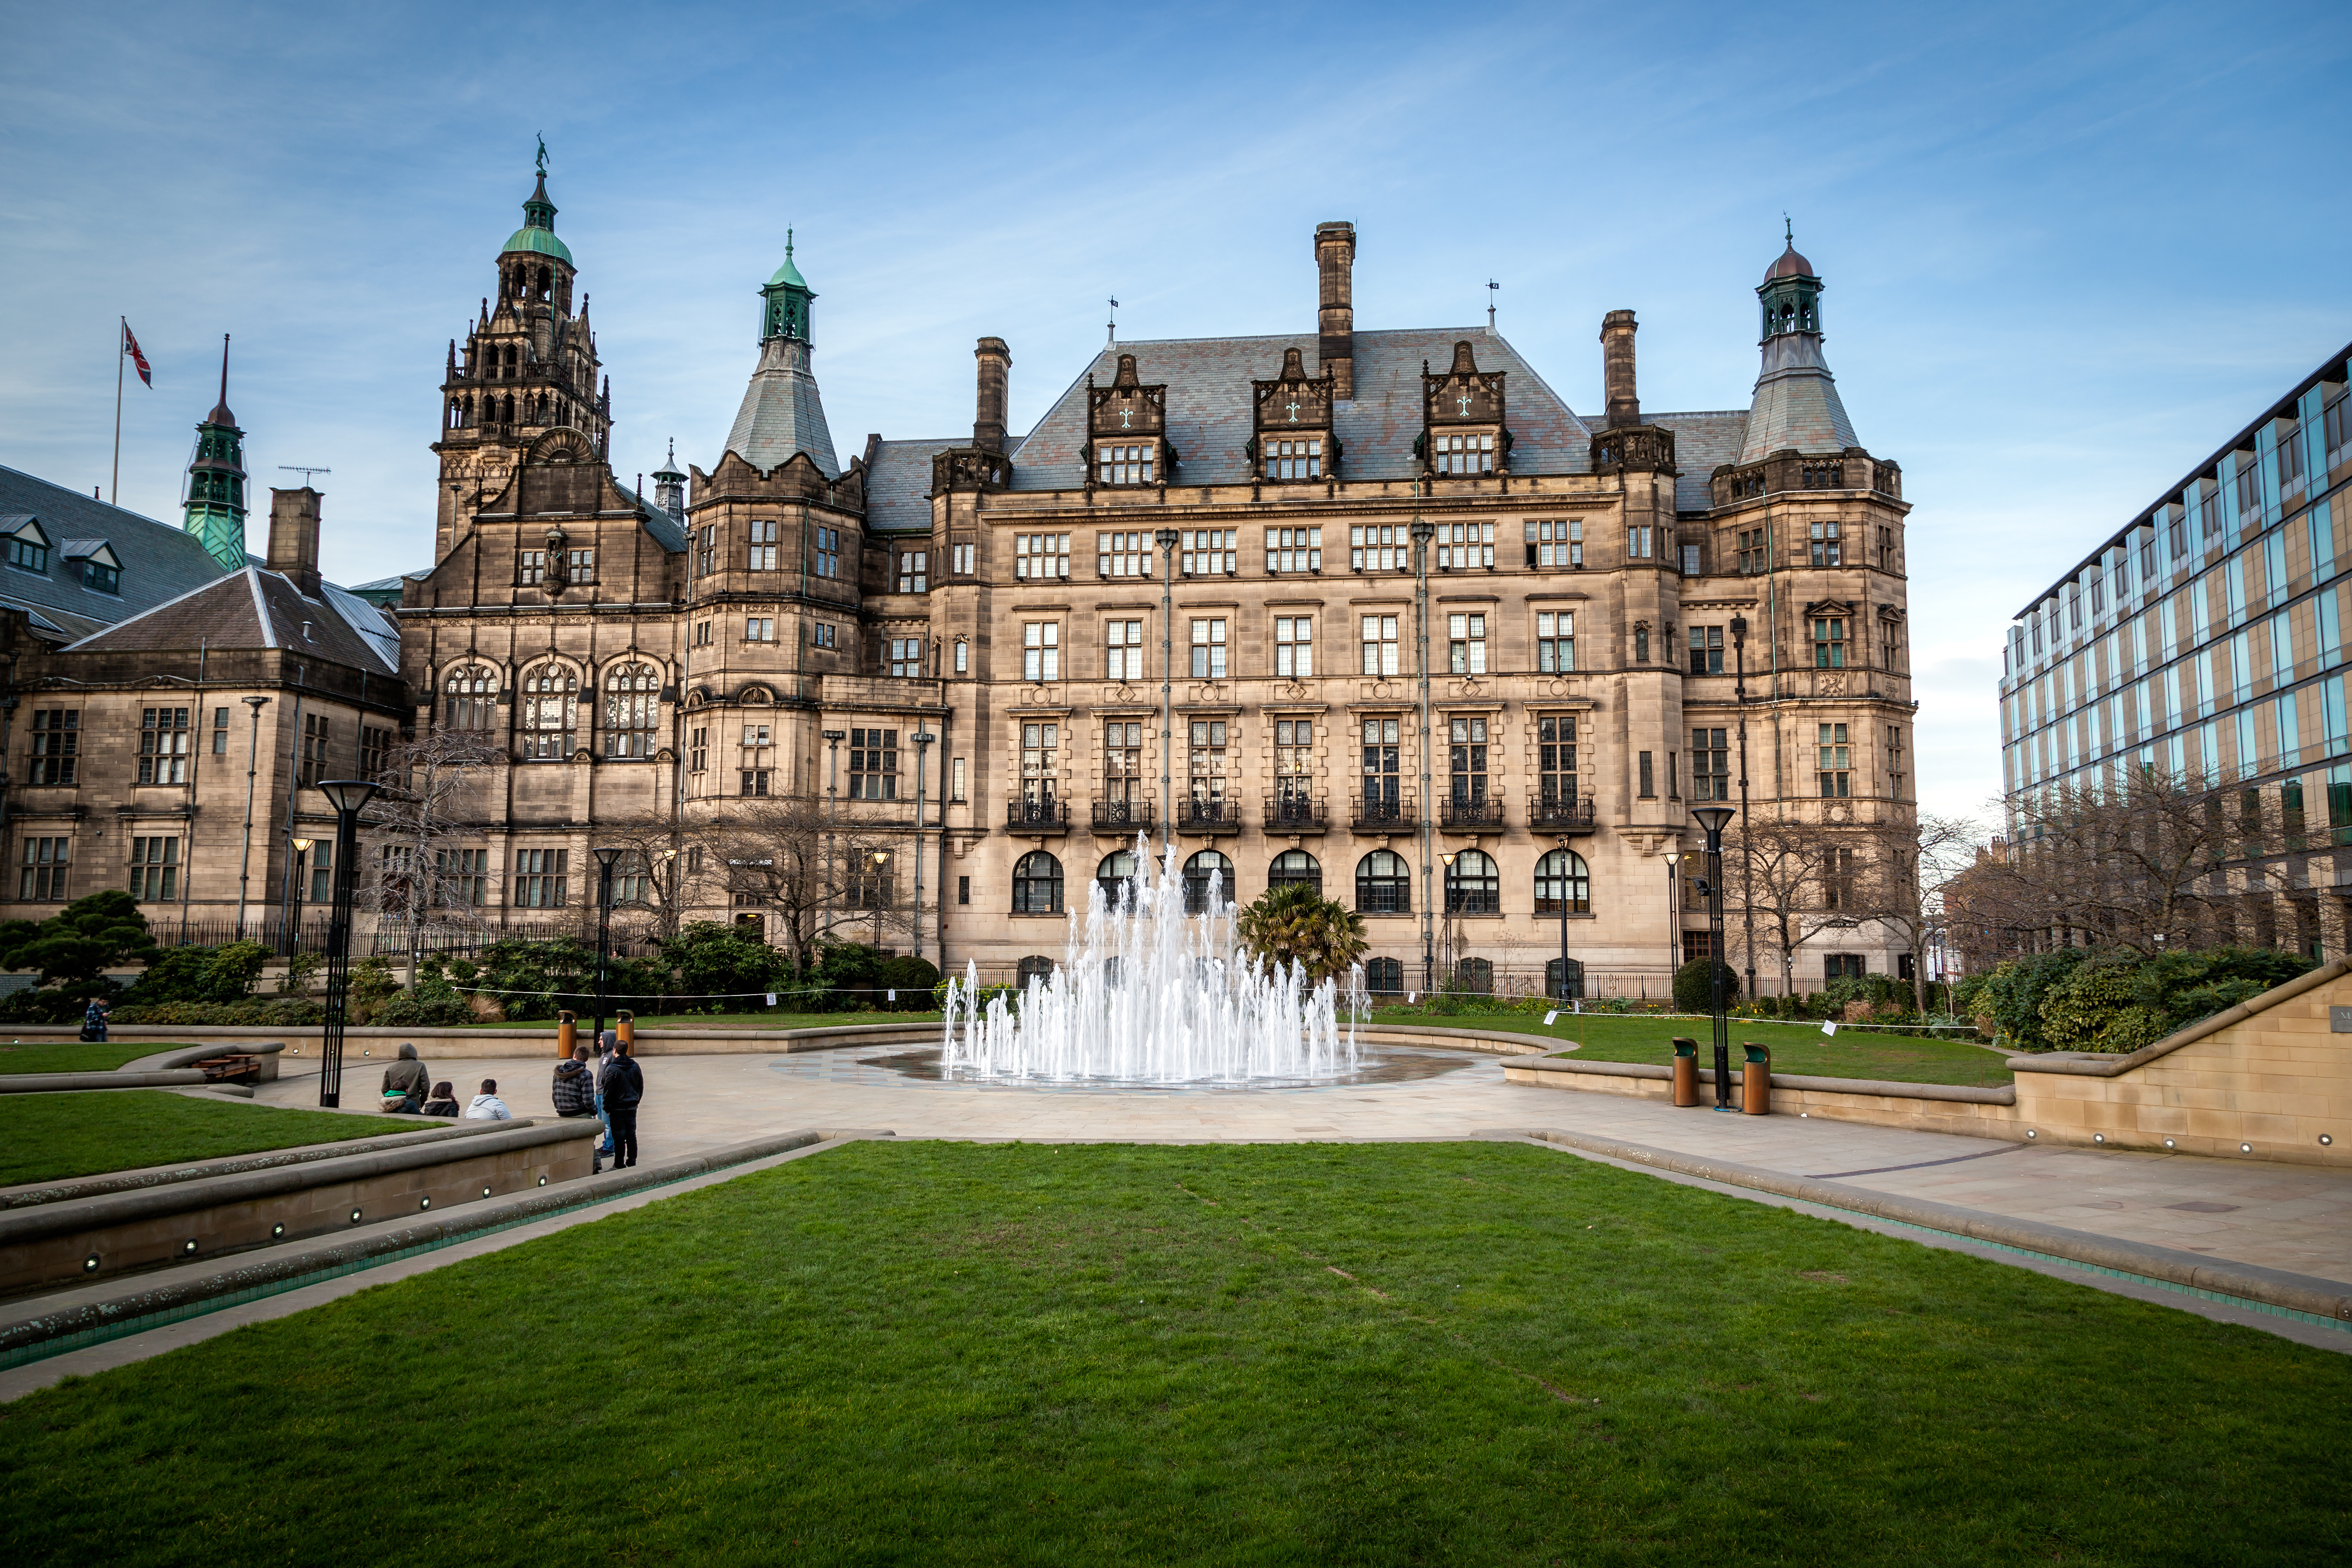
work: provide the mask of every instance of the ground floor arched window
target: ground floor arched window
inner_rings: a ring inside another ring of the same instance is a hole
[[[1216,884],[1214,897],[1221,905],[1231,901],[1234,889],[1233,868],[1231,861],[1219,851],[1203,849],[1189,858],[1183,868],[1185,909],[1188,915],[1210,912],[1213,879]]]
[[[1391,958],[1372,958],[1364,963],[1366,990],[1377,995],[1402,994],[1403,991],[1403,967],[1401,960]]]
[[[1538,915],[1582,914],[1591,912],[1589,869],[1582,858],[1571,851],[1557,849],[1543,856],[1536,867],[1534,888],[1534,911]]]
[[[1141,868],[1139,857],[1130,849],[1122,849],[1105,857],[1098,865],[1095,879],[1101,889],[1107,905],[1113,908],[1119,907],[1122,901],[1132,900],[1128,888],[1130,879],[1138,877]]]
[[[1411,911],[1411,890],[1410,869],[1404,858],[1390,850],[1374,850],[1361,858],[1357,868],[1357,910],[1363,913],[1406,913]]]
[[[1029,914],[1054,914],[1063,912],[1064,871],[1058,858],[1045,850],[1035,850],[1022,857],[1015,866],[1013,883],[1013,912]]]
[[[1032,978],[1043,981],[1055,972],[1055,964],[1052,958],[1041,955],[1031,955],[1019,960],[1016,969],[1016,984],[1024,990]]]
[[[1311,886],[1319,895],[1322,885],[1320,866],[1315,857],[1302,849],[1291,849],[1276,857],[1269,868],[1268,882],[1270,889],[1297,885]]]
[[[1499,912],[1499,880],[1495,860],[1485,853],[1472,848],[1454,855],[1445,868],[1446,910],[1453,913],[1475,915]]]
[[[1546,994],[1555,1000],[1580,1000],[1585,995],[1583,964],[1580,960],[1554,958],[1546,963]]]
[[[1459,994],[1491,995],[1494,991],[1494,973],[1491,962],[1481,958],[1463,958],[1457,963],[1453,981],[1453,990]]]

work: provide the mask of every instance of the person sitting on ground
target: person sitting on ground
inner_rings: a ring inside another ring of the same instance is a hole
[[[386,1112],[415,1113],[421,1109],[431,1085],[429,1071],[421,1061],[414,1044],[404,1043],[399,1047],[398,1059],[386,1068],[383,1079],[383,1108]]]
[[[512,1120],[512,1112],[498,1096],[496,1079],[482,1079],[480,1092],[474,1097],[464,1114],[466,1120]]]
[[[551,1100],[556,1114],[562,1118],[588,1118],[595,1116],[595,1093],[594,1076],[588,1068],[589,1050],[585,1045],[576,1045],[571,1058],[560,1062],[554,1070],[551,1090]]]
[[[454,1097],[454,1086],[449,1080],[443,1080],[433,1085],[432,1097],[422,1107],[420,1114],[430,1117],[457,1118],[459,1113],[459,1108]]]

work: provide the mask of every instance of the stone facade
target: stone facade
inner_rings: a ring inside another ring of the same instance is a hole
[[[1692,805],[1733,799],[1744,719],[1750,810],[1825,825],[1911,812],[1904,528],[1899,471],[1857,446],[1820,353],[1819,279],[1791,247],[1765,281],[1764,369],[1753,409],[1644,416],[1636,394],[1631,311],[1605,323],[1607,419],[1580,419],[1493,329],[1357,331],[1351,310],[1352,226],[1318,229],[1318,318],[1294,336],[1110,344],[1024,438],[1005,432],[1010,349],[982,338],[971,439],[868,440],[839,466],[814,388],[807,285],[790,258],[762,290],[761,356],[729,447],[710,468],[656,473],[658,501],[617,483],[606,462],[610,423],[569,255],[534,216],[499,258],[499,287],[445,378],[439,548],[398,609],[415,721],[483,727],[511,759],[479,782],[497,921],[543,921],[548,884],[520,882],[562,859],[570,908],[588,902],[596,825],[674,813],[684,835],[765,795],[819,800],[861,834],[910,837],[889,889],[908,908],[917,810],[924,822],[919,951],[997,974],[1062,949],[1066,913],[1138,835],[1246,901],[1279,875],[1309,879],[1365,914],[1384,984],[1417,990],[1462,960],[1537,988],[1563,945],[1588,994],[1655,992],[1706,918],[1675,893],[1664,852],[1697,847]],[[1874,972],[1893,966],[1881,938],[1833,932]],[[730,907],[720,880],[699,913]]]

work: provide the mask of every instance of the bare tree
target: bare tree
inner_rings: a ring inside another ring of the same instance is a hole
[[[438,728],[393,748],[386,759],[382,786],[369,804],[363,838],[367,853],[362,900],[383,920],[398,921],[404,929],[413,981],[428,930],[479,931],[487,928],[480,903],[488,873],[463,842],[478,835],[480,825],[464,807],[479,772],[502,755],[479,731]]]
[[[1976,940],[2014,950],[2074,944],[2124,947],[2145,953],[2244,938],[2273,941],[2281,896],[2307,884],[2310,859],[2329,848],[2326,831],[2314,837],[2306,826],[2299,784],[2260,786],[2235,779],[2179,778],[2150,769],[2136,769],[2100,785],[2053,784],[2005,802],[2011,830],[1998,853],[1965,869],[1955,885]]]
[[[1847,885],[1832,865],[1825,882],[1825,851],[1842,848],[1853,853],[1847,828],[1832,829],[1811,822],[1769,818],[1737,824],[1725,837],[1722,860],[1727,941],[1744,945],[1746,924],[1738,900],[1748,895],[1754,918],[1756,952],[1745,954],[1749,963],[1768,955],[1780,974],[1780,994],[1792,994],[1795,958],[1802,944],[1823,929],[1857,923],[1857,915],[1841,896]]]
[[[912,848],[904,833],[829,814],[817,799],[769,797],[734,802],[726,818],[707,829],[709,872],[721,880],[730,903],[736,910],[758,910],[766,921],[768,942],[790,952],[803,971],[814,964],[820,942],[831,934],[881,937],[911,930],[912,915],[898,892]]]
[[[723,857],[711,852],[724,844],[723,831],[706,822],[690,822],[658,813],[599,822],[595,829],[596,844],[623,850],[614,867],[614,912],[633,915],[651,940],[663,942],[677,936],[687,911],[722,897],[727,878],[712,869],[714,860],[723,867]]]
[[[1845,830],[1858,841],[1858,852],[1864,858],[1853,886],[1853,913],[1884,928],[1894,943],[1910,954],[1916,1011],[1927,1012],[1927,954],[1940,941],[1946,920],[1945,893],[1952,879],[1969,866],[1983,837],[1982,826],[1971,820],[1923,814],[1913,819],[1877,822]]]

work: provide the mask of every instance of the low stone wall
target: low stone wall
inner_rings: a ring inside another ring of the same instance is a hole
[[[290,1158],[262,1169],[245,1163],[235,1169],[183,1168],[178,1178],[11,1207],[0,1213],[0,1289],[25,1291],[290,1241],[572,1180],[589,1173],[601,1124],[590,1119],[499,1123],[494,1131],[423,1140],[368,1141],[379,1146],[352,1151],[345,1144],[272,1152]]]
[[[937,1041],[942,1026],[929,1022],[846,1026],[808,1029],[713,1029],[640,1027],[635,1035],[637,1055],[781,1054],[851,1044]],[[557,1058],[557,1037],[553,1028],[366,1028],[345,1031],[342,1066],[347,1075],[369,1064],[390,1065],[402,1044],[415,1044],[424,1060],[545,1057],[551,1064]],[[116,1040],[216,1041],[196,1048],[188,1060],[229,1050],[273,1049],[281,1042],[284,1057],[298,1068],[316,1062],[322,1047],[322,1028],[255,1026],[112,1030]],[[583,1044],[592,1039],[588,1021],[583,1020],[576,1036]],[[278,1063],[265,1063],[265,1075],[275,1078]],[[19,1038],[44,1037],[41,1032],[27,1030]],[[55,1037],[69,1037],[74,1031],[59,1030]]]
[[[2339,960],[2130,1055],[2012,1056],[2013,1087],[1988,1089],[1773,1074],[1770,1110],[2008,1140],[2352,1166],[2352,963]],[[1670,1069],[1664,1066],[1579,1060],[1572,1056],[1515,1059],[1505,1065],[1508,1082],[1669,1099]],[[1701,1068],[1700,1081],[1712,1086],[1712,1070]]]

